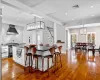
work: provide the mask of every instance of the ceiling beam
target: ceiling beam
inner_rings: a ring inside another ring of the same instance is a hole
[[[7,5],[18,9],[28,13],[32,13],[42,17],[46,19],[61,25],[64,25],[62,23],[50,17],[45,14],[34,9],[25,5],[20,2],[16,0],[2,0],[2,4],[3,3]]]

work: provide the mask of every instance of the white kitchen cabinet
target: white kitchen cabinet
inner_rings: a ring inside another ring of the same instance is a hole
[[[8,46],[2,46],[2,58],[7,58],[8,56]]]

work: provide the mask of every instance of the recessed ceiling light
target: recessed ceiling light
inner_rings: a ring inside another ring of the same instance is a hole
[[[91,8],[95,7],[93,6],[89,7]]]
[[[92,17],[94,16],[93,14]]]
[[[72,20],[74,20],[73,18]]]
[[[64,13],[67,15],[69,13]]]

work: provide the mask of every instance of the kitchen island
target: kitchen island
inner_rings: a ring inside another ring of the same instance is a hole
[[[25,61],[26,55],[24,52],[24,47],[22,46],[13,46],[13,58],[14,62],[15,62],[23,66],[25,66]],[[38,46],[37,49],[36,54],[44,56],[49,55],[50,55],[49,48],[43,47],[42,48]],[[42,58],[38,58],[38,68],[41,72],[42,70]],[[47,58],[44,58],[44,64],[43,71],[46,71],[48,66],[47,65]],[[52,60],[50,57],[49,62],[49,67],[53,66]],[[33,68],[35,68],[35,60],[33,60]],[[28,62],[30,61],[27,61],[27,65],[26,66],[28,66]],[[28,58],[27,60],[29,60]]]

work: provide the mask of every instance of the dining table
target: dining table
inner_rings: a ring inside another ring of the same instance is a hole
[[[88,48],[94,48],[96,46],[91,43],[76,43],[75,47],[75,51],[77,51],[77,49],[84,50],[86,50],[87,52]]]

